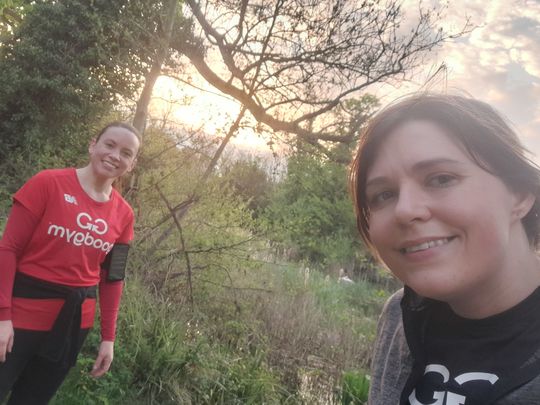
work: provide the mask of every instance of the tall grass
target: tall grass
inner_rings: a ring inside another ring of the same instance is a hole
[[[74,369],[52,403],[57,404],[122,404],[126,403],[143,404],[208,404],[281,403],[281,397],[289,395],[280,388],[279,380],[265,364],[265,355],[262,351],[246,356],[234,352],[219,342],[211,342],[203,327],[193,314],[182,313],[167,299],[151,293],[135,278],[127,284],[119,319],[117,340],[115,346],[115,357],[111,371],[100,379],[92,379],[88,373],[94,360],[95,352],[99,340],[97,330],[91,333],[79,358],[78,364]]]
[[[246,273],[239,270],[236,278],[239,289],[238,295],[243,303],[242,314],[244,321],[231,328],[231,322],[215,324],[221,336],[237,336],[236,340],[247,339],[249,344],[267,346],[268,360],[271,367],[281,375],[281,381],[287,391],[295,393],[297,402],[306,402],[305,398],[323,397],[329,393],[335,401],[339,400],[343,372],[354,370],[365,374],[371,360],[371,345],[375,337],[377,317],[388,293],[362,281],[352,284],[342,284],[316,270],[309,271],[295,266],[266,265],[255,271]],[[227,291],[217,292],[215,298],[221,302],[227,295]],[[309,386],[320,391],[309,395],[302,391]],[[241,289],[250,285],[264,286],[264,290]],[[317,384],[306,383],[306,376],[316,376]]]
[[[307,359],[307,355],[316,355],[326,361],[337,365],[340,370],[349,367],[366,368],[370,360],[370,346],[375,336],[377,315],[388,293],[375,290],[366,283],[340,284],[335,280],[324,276],[314,269],[308,273],[293,267],[285,267],[280,269],[271,268],[267,270],[274,277],[273,284],[277,293],[258,297],[256,310],[257,318],[264,322],[264,334],[274,342],[272,346],[287,351],[289,355],[298,359]]]
[[[120,313],[114,363],[111,371],[100,379],[92,379],[88,373],[93,363],[99,338],[96,330],[91,333],[75,368],[52,404],[250,404],[307,403],[316,403],[315,398],[331,398],[335,404],[343,398],[341,391],[356,395],[354,389],[360,383],[348,381],[357,373],[365,374],[370,358],[370,346],[375,334],[376,316],[387,294],[361,282],[349,285],[341,285],[315,271],[307,272],[293,266],[266,265],[249,271],[239,268],[230,272],[226,287],[194,279],[196,303],[194,312],[169,290],[155,289],[136,276],[128,279]]]

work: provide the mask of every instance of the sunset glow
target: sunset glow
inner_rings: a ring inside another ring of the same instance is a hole
[[[535,155],[540,156],[540,57],[540,3],[536,1],[508,1],[498,0],[489,2],[456,0],[450,3],[449,8],[441,24],[446,29],[455,32],[462,28],[468,18],[475,29],[465,36],[447,42],[435,52],[431,53],[422,68],[413,73],[410,81],[372,87],[369,91],[380,98],[383,104],[407,93],[427,89],[435,91],[465,93],[491,104],[505,115],[514,125],[526,145]],[[152,115],[158,116],[169,109],[175,121],[190,128],[199,128],[210,136],[223,136],[240,111],[240,104],[228,96],[221,94],[193,71],[189,72],[194,87],[167,77],[161,77],[156,86],[152,106]],[[237,146],[259,150],[268,150],[267,139],[256,134],[250,129],[246,128],[239,131],[232,142]],[[404,3],[407,16],[413,19],[418,9],[418,1],[411,0]]]
[[[180,125],[186,126],[189,130],[199,130],[210,136],[223,137],[231,125],[239,114],[241,107],[239,103],[226,95],[221,95],[207,83],[195,76],[193,80],[195,87],[180,82],[172,78],[161,76],[157,82],[154,91],[155,96],[152,101],[151,108],[152,114],[157,117],[163,115],[166,111],[170,111],[171,119]],[[264,151],[268,149],[267,143],[269,139],[255,133],[251,128],[240,128],[230,143],[243,149],[258,151]]]

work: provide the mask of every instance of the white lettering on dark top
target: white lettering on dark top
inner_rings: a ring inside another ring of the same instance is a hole
[[[433,396],[434,402],[426,404],[418,400],[416,396],[416,390],[414,389],[410,395],[409,400],[411,405],[464,405],[467,397],[448,391],[434,391]],[[493,385],[498,381],[499,377],[496,375],[491,373],[477,372],[469,372],[467,373],[463,373],[453,379],[460,385],[462,385],[471,381],[489,381]],[[443,379],[443,383],[447,383],[450,378],[450,372],[445,366],[438,364],[431,364],[426,366],[424,374],[433,373],[439,374]]]

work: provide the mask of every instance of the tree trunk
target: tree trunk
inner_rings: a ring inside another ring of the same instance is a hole
[[[166,6],[165,14],[166,18],[163,36],[160,40],[158,51],[149,72],[146,76],[144,86],[138,101],[133,121],[133,125],[142,135],[145,128],[148,110],[154,86],[157,80],[160,75],[162,66],[169,53],[169,47],[176,17],[176,12],[178,0],[169,0]]]
[[[157,80],[161,73],[162,66],[170,51],[169,47],[176,18],[176,12],[178,0],[169,0],[166,4],[165,14],[166,18],[164,26],[163,36],[160,41],[156,56],[150,69],[145,78],[145,83],[136,106],[136,109],[133,121],[133,126],[138,130],[142,138],[144,135],[148,112],[148,107],[150,103],[153,89]],[[138,171],[135,169],[124,188],[124,194],[126,198],[134,199],[136,191],[138,187]]]

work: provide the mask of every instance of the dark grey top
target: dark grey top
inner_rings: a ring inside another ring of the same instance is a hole
[[[397,405],[402,391],[412,367],[412,360],[406,340],[403,328],[400,303],[403,296],[403,290],[398,290],[386,303],[379,321],[377,336],[373,356],[371,375],[371,381],[369,401],[368,405]],[[496,402],[496,405],[540,405],[540,375],[526,384],[520,387],[505,397]]]

